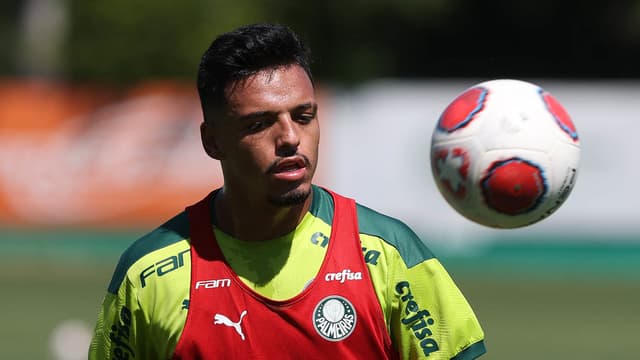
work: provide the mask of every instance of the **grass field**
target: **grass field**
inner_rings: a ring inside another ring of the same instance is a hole
[[[638,359],[637,346],[640,330],[640,245],[626,246],[617,250],[601,246],[596,249],[584,249],[561,246],[543,252],[535,246],[517,248],[506,246],[474,257],[442,259],[472,304],[485,329],[488,352],[485,359],[623,359]],[[0,346],[3,359],[54,359],[49,345],[52,332],[61,322],[71,319],[79,320],[92,327],[120,250],[125,246],[129,234],[92,234],[93,247],[80,246],[86,242],[87,234],[63,233],[56,235],[67,240],[56,242],[43,235],[12,233],[9,240],[2,239],[0,274],[2,324],[0,331]],[[519,256],[526,260],[515,261]]]

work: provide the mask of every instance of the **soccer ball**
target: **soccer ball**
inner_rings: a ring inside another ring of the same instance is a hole
[[[568,197],[576,181],[580,154],[580,144],[576,129],[570,117],[559,101],[548,92],[529,82],[507,79],[499,79],[481,83],[467,89],[452,101],[442,113],[432,134],[431,151],[431,170],[439,191],[450,205],[463,216],[479,224],[495,228],[517,228],[533,224],[547,217],[559,208]]]

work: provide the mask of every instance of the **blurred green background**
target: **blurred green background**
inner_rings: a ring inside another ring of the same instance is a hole
[[[7,0],[0,3],[0,42],[4,46],[0,61],[0,75],[45,75],[76,81],[97,81],[102,83],[127,84],[151,77],[192,79],[200,56],[215,35],[242,24],[267,21],[288,24],[313,48],[315,76],[322,81],[354,83],[374,78],[457,77],[608,77],[627,78],[640,76],[640,0],[592,2],[542,0],[522,2],[502,0],[483,2],[463,0],[366,0],[332,0],[313,2],[282,0],[191,0],[178,3],[170,0],[141,1]]]
[[[11,0],[0,2],[0,77],[6,79],[39,79],[73,85],[95,85],[123,91],[137,83],[157,78],[192,83],[200,56],[215,35],[241,24],[264,21],[285,23],[301,34],[313,50],[315,78],[320,82],[350,88],[381,78],[414,81],[429,79],[522,77],[589,80],[598,79],[638,80],[640,71],[640,0],[589,2],[541,0],[533,2],[441,0],[296,1],[286,0],[143,1]],[[640,333],[640,234],[635,231],[623,235],[571,238],[569,232],[515,242],[499,241],[485,243],[471,252],[452,252],[433,246],[477,312],[486,333],[487,359],[638,359],[637,344]],[[27,227],[0,220],[0,306],[3,323],[0,332],[2,359],[54,359],[51,342],[62,333],[62,359],[84,358],[85,349],[76,350],[73,344],[84,344],[85,329],[91,330],[119,254],[134,240],[152,227],[79,228],[71,226]]]

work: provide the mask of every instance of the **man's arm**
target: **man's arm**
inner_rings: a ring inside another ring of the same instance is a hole
[[[403,359],[416,359],[420,358],[465,360],[474,359],[485,353],[484,334],[474,312],[461,292],[439,261],[435,257],[420,262],[410,267],[399,258],[389,274],[391,280],[388,289],[388,299],[390,299],[390,331],[395,346]]]
[[[89,350],[89,360],[108,359],[139,359],[144,357],[141,340],[143,330],[141,328],[145,322],[140,317],[141,312],[135,296],[135,292],[128,280],[124,281],[116,294],[109,292],[105,296],[98,317],[94,333]]]

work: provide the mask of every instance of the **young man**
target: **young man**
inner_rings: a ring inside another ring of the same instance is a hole
[[[221,163],[225,185],[133,244],[121,257],[103,303],[90,349],[90,359],[299,359],[303,358],[372,359],[474,359],[485,352],[482,330],[471,308],[441,264],[405,224],[311,183],[318,159],[319,130],[318,109],[306,48],[288,28],[276,25],[250,25],[219,36],[203,56],[198,75],[198,88],[204,115],[201,132],[205,152]]]

